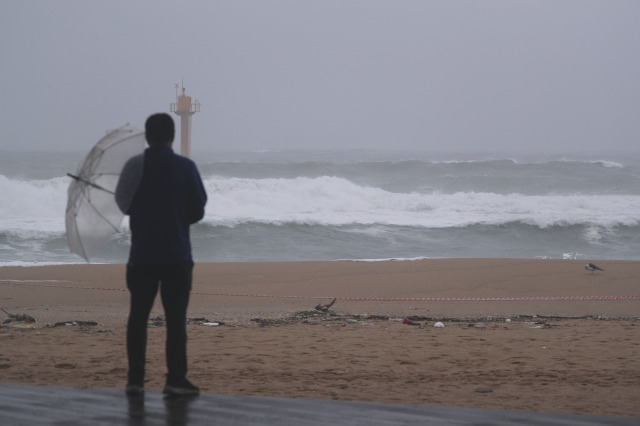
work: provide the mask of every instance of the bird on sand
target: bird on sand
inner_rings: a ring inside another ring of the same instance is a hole
[[[597,270],[603,271],[605,270],[592,263],[588,263],[585,267],[586,270],[592,273]]]

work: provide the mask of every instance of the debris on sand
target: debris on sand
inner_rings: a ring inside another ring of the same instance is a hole
[[[402,324],[413,325],[420,325],[420,323],[408,317],[405,317],[402,322],[404,323]]]
[[[1,311],[7,314],[8,318],[3,321],[3,324],[17,327],[26,328],[32,328],[34,323],[36,323],[36,319],[28,315],[24,314],[12,314],[8,312],[4,309],[0,308]]]
[[[209,326],[213,326],[214,324],[217,326],[226,325],[220,321],[211,321],[204,317],[189,317],[185,320],[187,324],[193,324]],[[147,326],[156,327],[162,327],[166,325],[166,315],[161,315],[150,319]]]
[[[315,309],[319,311],[326,312],[328,312],[332,305],[333,306],[334,305],[337,299],[335,297],[330,303],[326,304],[319,304],[315,306]]]
[[[17,315],[10,315],[8,319],[4,320],[4,323],[20,322],[27,323],[35,323],[36,321],[34,318],[28,315],[24,314],[21,314]]]
[[[158,317],[152,318],[148,321],[148,326],[159,327],[164,326],[166,322],[166,317],[163,315],[159,315]]]
[[[97,326],[98,324],[97,322],[93,321],[60,321],[62,322],[57,322],[53,324],[53,327],[57,327],[76,326],[80,326],[84,327]]]
[[[329,323],[337,325],[356,324],[367,324],[362,320],[389,320],[389,317],[384,315],[362,314],[339,314],[330,310],[324,311],[320,311],[314,308],[308,310],[295,312],[286,317],[273,319],[256,317],[250,320],[262,327],[297,324],[325,324]]]
[[[486,324],[482,322],[476,322],[478,323],[468,324],[468,328],[469,327],[480,329],[484,329],[487,328]]]

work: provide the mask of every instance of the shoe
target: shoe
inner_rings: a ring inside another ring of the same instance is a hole
[[[167,383],[164,388],[163,393],[167,395],[184,396],[192,396],[199,395],[200,391],[199,387],[194,385],[186,379],[181,380],[181,381],[173,383]]]
[[[126,395],[131,396],[139,396],[144,394],[144,387],[142,384],[128,383],[125,388],[125,391]]]

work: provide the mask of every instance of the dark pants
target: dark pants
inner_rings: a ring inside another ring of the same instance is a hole
[[[186,345],[187,341],[186,324],[186,316],[192,280],[193,261],[184,264],[163,266],[127,265],[126,280],[131,296],[130,311],[127,328],[127,350],[129,366],[128,379],[130,383],[142,383],[145,375],[145,364],[148,320],[159,287],[166,320],[166,359],[168,371],[167,383],[174,383],[186,378],[187,364]]]

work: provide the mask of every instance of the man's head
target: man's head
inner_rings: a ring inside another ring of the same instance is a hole
[[[172,117],[165,113],[157,113],[148,117],[145,124],[145,137],[150,146],[157,145],[169,145],[173,142],[175,134],[175,126]]]

